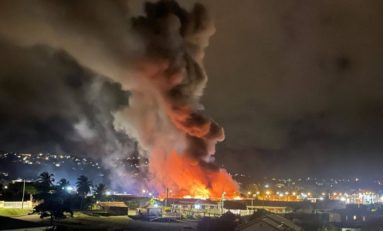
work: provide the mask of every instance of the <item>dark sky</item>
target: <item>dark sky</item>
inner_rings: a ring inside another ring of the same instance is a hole
[[[217,161],[233,173],[240,172],[255,176],[272,176],[377,177],[383,174],[383,86],[383,2],[376,0],[357,1],[353,0],[294,1],[260,0],[208,0],[204,2],[212,12],[217,31],[210,41],[205,60],[209,81],[203,100],[207,112],[225,128],[226,140],[217,147]],[[111,132],[111,119],[107,112],[126,104],[128,93],[122,92],[121,87],[83,69],[73,60],[60,51],[44,46],[29,48],[19,48],[5,40],[0,40],[0,150],[59,150],[83,152],[90,147],[96,148],[93,143],[81,143],[81,137],[98,136]],[[99,94],[94,98],[85,93],[94,91],[94,82],[98,83]],[[114,134],[122,144],[126,138],[120,134]],[[19,89],[20,83],[26,87],[23,91],[12,91],[13,87]],[[54,80],[44,81],[46,75],[54,76]],[[135,6],[142,1],[135,0],[131,2]],[[97,133],[90,132],[98,125]],[[72,128],[76,123],[77,134]],[[187,1],[182,3],[188,6],[191,1]],[[72,109],[64,110],[69,104]]]
[[[214,14],[217,31],[207,52],[206,66],[210,79],[204,100],[207,109],[226,129],[226,141],[218,147],[218,157],[230,170],[262,175],[298,176],[303,175],[336,176],[369,176],[374,177],[383,173],[381,165],[383,161],[383,44],[383,2],[371,0],[365,1],[343,1],[339,0],[309,1],[263,1],[245,0],[239,1],[207,1]]]

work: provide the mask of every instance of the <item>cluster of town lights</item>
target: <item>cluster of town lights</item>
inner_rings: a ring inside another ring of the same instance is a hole
[[[324,192],[320,193],[288,191],[274,191],[267,187],[267,189],[263,191],[247,191],[245,196],[237,196],[230,199],[236,200],[252,199],[276,201],[299,201],[308,200],[313,202],[326,200],[324,199],[341,201],[347,204],[366,204],[383,203],[383,195],[378,194],[374,192],[368,191],[358,191],[351,193],[343,192]],[[153,193],[146,189],[141,189],[141,196],[154,198],[155,196]],[[207,197],[201,196],[196,196],[186,195],[182,197],[185,199],[199,199],[201,200],[212,199]],[[69,185],[61,188],[69,193],[76,193],[76,188]],[[106,191],[105,194],[106,196],[117,195],[132,195],[125,192],[124,193],[120,193],[112,191]],[[172,190],[168,190],[168,197],[173,197],[173,193]],[[225,200],[230,198],[225,198],[225,191],[219,200]],[[8,186],[4,184],[3,189],[7,191]],[[19,183],[19,179],[14,181]]]
[[[262,192],[258,191],[254,192],[250,191],[247,192],[247,199],[271,200],[274,201],[300,201],[304,200],[317,201],[317,200],[322,201],[326,199],[333,200],[338,200],[348,204],[364,204],[383,203],[383,195],[381,196],[373,192],[361,192],[349,193],[335,192],[329,193],[321,192],[323,193],[302,192],[276,191],[274,192],[268,189]],[[268,186],[264,188],[269,188]]]

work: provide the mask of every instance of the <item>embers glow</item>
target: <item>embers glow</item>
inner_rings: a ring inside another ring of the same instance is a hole
[[[153,178],[153,184],[162,197],[166,197],[166,189],[168,192],[168,197],[175,198],[215,199],[220,199],[223,197],[232,199],[238,196],[238,185],[224,169],[215,170],[208,170],[189,158],[185,155],[179,154],[174,151],[169,154],[165,154],[160,158],[151,159],[150,167]],[[152,156],[160,157],[159,152]]]

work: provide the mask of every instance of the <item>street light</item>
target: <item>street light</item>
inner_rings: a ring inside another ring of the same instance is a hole
[[[253,197],[251,199],[251,206],[254,206],[254,195],[257,196],[255,195],[257,194],[253,194]]]
[[[221,214],[223,214],[224,208],[224,199],[226,192],[222,192],[221,201]]]
[[[65,190],[68,192],[70,192],[74,190],[75,189],[71,186],[67,186],[66,188],[65,186]]]

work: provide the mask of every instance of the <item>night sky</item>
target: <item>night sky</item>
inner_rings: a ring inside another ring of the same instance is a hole
[[[262,1],[244,0],[239,4],[233,1],[208,2],[214,14],[217,31],[207,52],[207,69],[210,79],[204,100],[209,113],[224,125],[227,136],[226,141],[218,147],[218,156],[229,169],[257,175],[294,176],[307,175],[353,177],[375,177],[382,174],[383,148],[382,128],[383,124],[383,2],[370,0],[366,1]]]
[[[257,0],[209,0],[203,2],[211,12],[217,29],[206,52],[205,63],[209,81],[202,100],[208,114],[225,128],[226,140],[217,146],[216,161],[233,173],[244,173],[255,177],[268,176],[302,177],[306,176],[375,178],[383,174],[383,21],[383,2],[379,0],[356,1],[352,0],[295,1]],[[76,152],[99,158],[102,152],[110,149],[110,145],[132,146],[128,136],[114,131],[109,112],[128,104],[129,92],[122,90],[121,86],[83,67],[62,50],[44,44],[22,47],[3,35],[6,31],[4,22],[0,27],[0,151],[53,151]],[[131,1],[132,12],[137,10],[141,1]],[[188,8],[192,1],[181,1]],[[108,142],[112,135],[114,142]]]

